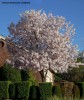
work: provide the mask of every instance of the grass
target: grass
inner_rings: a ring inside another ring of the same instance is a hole
[[[50,97],[46,100],[84,100],[84,99],[74,99],[73,97],[69,97],[59,98],[57,96],[54,96]]]

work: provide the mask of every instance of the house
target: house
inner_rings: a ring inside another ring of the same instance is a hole
[[[51,69],[50,68],[47,72],[45,82],[50,82],[54,83],[54,77],[55,71],[54,71]],[[36,72],[35,71],[34,75],[36,79],[38,82],[42,82],[42,78],[40,72],[42,71],[38,72],[40,71]]]
[[[0,67],[2,67],[3,66],[5,62],[8,57],[8,52],[6,47],[6,43],[4,39],[6,39],[4,37],[0,36]]]
[[[44,81],[49,82],[50,82],[54,83],[54,79],[55,71],[54,71],[51,69],[49,69],[46,76],[46,80]]]
[[[5,37],[1,35],[0,36],[0,49],[5,48],[6,48],[6,46]]]
[[[0,36],[0,49],[6,47],[5,37],[1,35]]]

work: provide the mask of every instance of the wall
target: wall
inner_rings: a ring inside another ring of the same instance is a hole
[[[53,73],[52,75],[51,71],[48,70],[46,78],[46,82],[53,82]]]

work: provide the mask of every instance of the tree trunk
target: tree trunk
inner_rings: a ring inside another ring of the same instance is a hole
[[[46,82],[46,80],[47,70],[45,74],[44,75],[44,70],[41,70],[40,73],[42,82]]]

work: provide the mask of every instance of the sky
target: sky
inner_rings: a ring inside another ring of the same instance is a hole
[[[76,28],[76,33],[74,37],[72,38],[74,39],[73,44],[78,44],[79,49],[80,51],[84,50],[84,0],[0,0],[0,34],[4,35],[2,36],[6,36],[11,33],[8,30],[8,26],[9,26],[11,22],[17,23],[20,18],[19,14],[23,13],[24,11],[33,9],[36,10],[40,10],[45,11],[46,14],[51,13],[55,16],[62,16],[66,18],[66,21],[70,21],[73,25],[74,23],[74,28]],[[2,1],[5,2],[17,2],[15,1],[20,2],[31,2],[28,4],[3,4]]]

